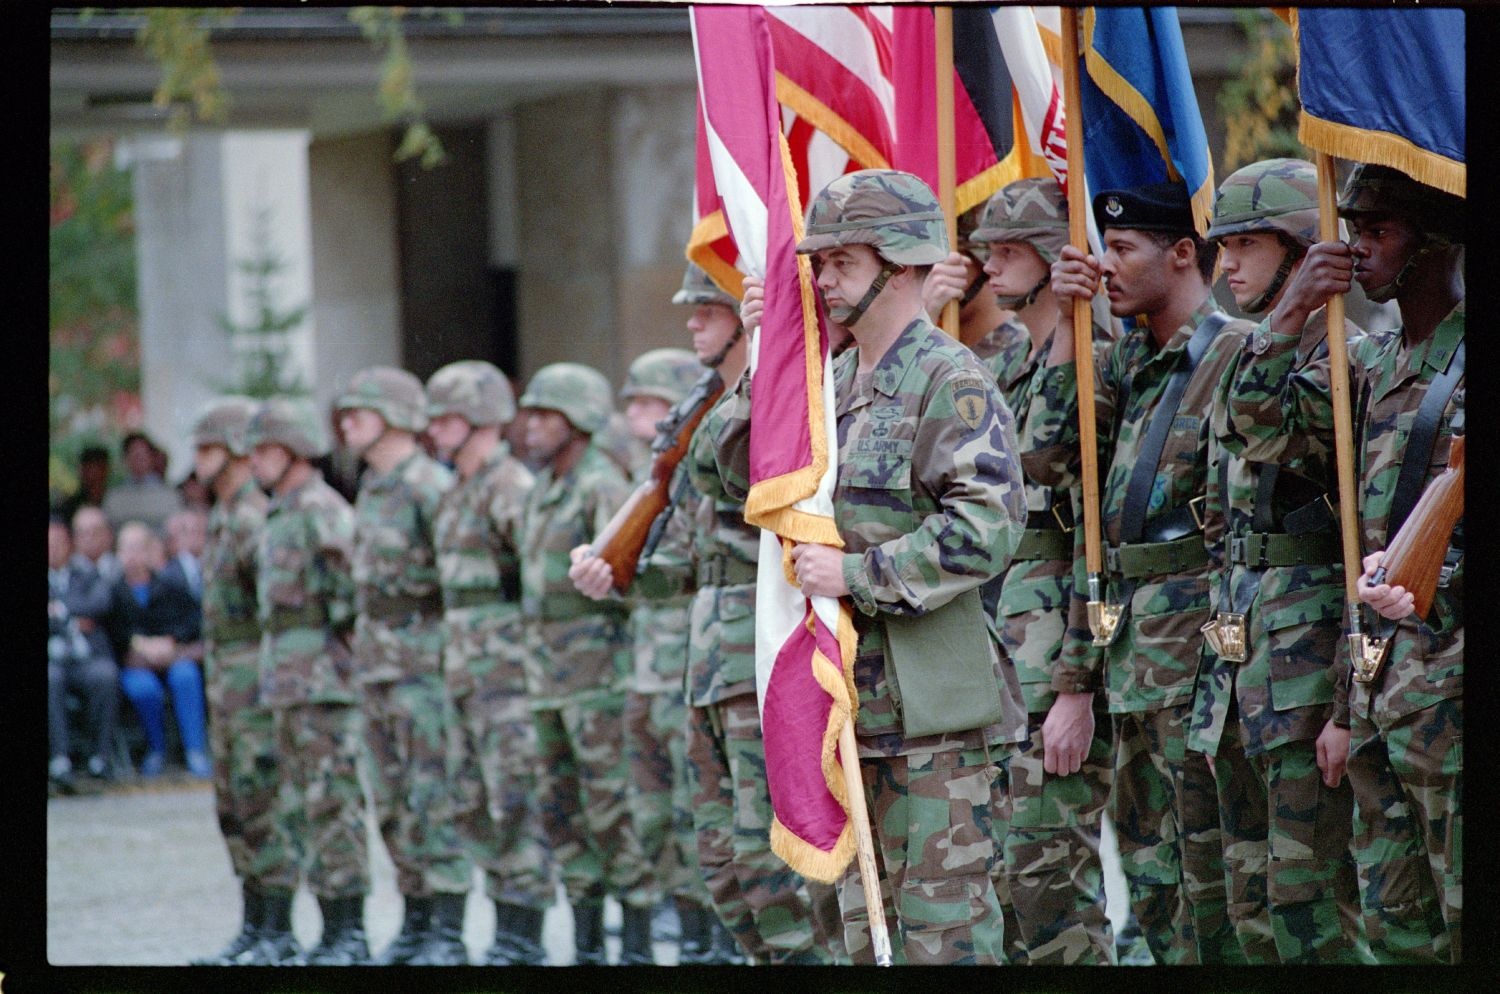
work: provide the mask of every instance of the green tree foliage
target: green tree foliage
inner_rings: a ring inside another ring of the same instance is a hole
[[[413,69],[402,21],[407,12],[405,7],[362,6],[350,9],[349,17],[375,46],[384,51],[379,97],[387,121],[407,121],[405,135],[395,154],[396,161],[417,157],[424,168],[431,168],[442,163],[446,157],[440,142],[423,118],[425,107],[416,95],[412,79]]]
[[[71,492],[77,483],[74,473],[78,453],[85,444],[113,445],[128,431],[140,425],[138,331],[133,205],[129,174],[114,167],[112,140],[55,143],[51,146],[49,252],[49,486],[58,493]]]
[[[203,122],[224,123],[230,101],[209,45],[209,33],[212,22],[233,17],[235,9],[189,8],[146,8],[142,10],[145,20],[138,34],[139,42],[161,66],[163,75],[153,97],[153,104],[160,109],[170,108],[169,128],[178,134],[186,130],[191,115]]]
[[[1246,56],[1241,60],[1237,76],[1226,81],[1218,96],[1218,107],[1226,123],[1225,173],[1254,161],[1275,157],[1309,158],[1309,152],[1297,141],[1297,117],[1300,107],[1296,90],[1296,44],[1287,25],[1278,18],[1259,9],[1246,8],[1235,14],[1246,39]]]
[[[309,308],[304,304],[284,308],[278,299],[277,282],[288,265],[277,251],[271,237],[271,209],[263,206],[255,211],[252,232],[253,253],[235,266],[246,278],[245,292],[251,316],[247,322],[236,323],[226,314],[218,315],[218,323],[231,336],[231,344],[237,355],[237,378],[220,385],[227,392],[260,398],[283,394],[306,395],[310,392],[301,376],[289,366],[290,334],[302,324]]]

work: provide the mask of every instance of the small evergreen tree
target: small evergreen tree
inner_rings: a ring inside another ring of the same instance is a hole
[[[267,206],[256,208],[252,231],[252,255],[236,263],[236,269],[247,278],[245,294],[249,304],[250,319],[238,324],[225,313],[218,315],[218,324],[228,333],[236,358],[236,377],[220,386],[226,391],[256,398],[287,394],[306,395],[310,392],[300,373],[290,367],[290,335],[301,326],[309,310],[306,304],[282,308],[274,285],[287,268],[287,262],[276,250],[271,237],[271,209]]]

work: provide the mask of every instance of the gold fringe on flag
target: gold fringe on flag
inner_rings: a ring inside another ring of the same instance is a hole
[[[743,274],[712,249],[713,244],[721,239],[729,237],[727,223],[720,209],[698,220],[690,236],[685,251],[685,257],[705,271],[719,288],[738,299],[744,298]]]
[[[778,102],[790,109],[832,139],[862,168],[890,168],[888,161],[869,141],[862,133],[829,107],[778,71],[776,75],[776,94]]]
[[[1401,171],[1419,182],[1460,197],[1466,197],[1466,164],[1423,148],[1394,133],[1360,128],[1316,117],[1303,110],[1300,116],[1298,140],[1307,147],[1342,159],[1384,165]]]

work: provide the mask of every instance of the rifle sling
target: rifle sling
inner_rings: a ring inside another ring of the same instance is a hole
[[[1395,486],[1387,528],[1387,541],[1397,534],[1417,502],[1425,484],[1442,414],[1464,373],[1465,359],[1465,343],[1461,340],[1454,351],[1447,369],[1432,380],[1416,413],[1403,455],[1402,467]]]

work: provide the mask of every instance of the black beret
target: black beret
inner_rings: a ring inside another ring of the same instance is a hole
[[[1152,184],[1137,187],[1102,191],[1093,198],[1093,208],[1097,224],[1101,232],[1107,227],[1189,234],[1195,230],[1191,204],[1185,184],[1178,182]]]

